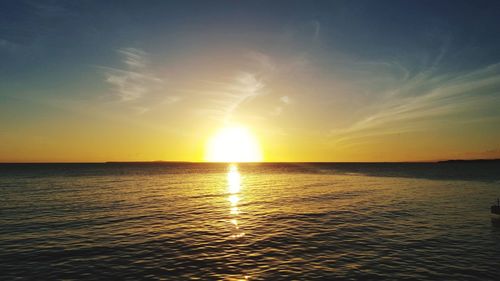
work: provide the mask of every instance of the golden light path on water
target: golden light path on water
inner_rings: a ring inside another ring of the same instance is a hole
[[[240,228],[238,222],[238,217],[240,213],[238,205],[240,198],[241,185],[242,185],[241,175],[236,164],[230,164],[228,168],[227,179],[227,191],[229,194],[228,199],[230,207],[230,217],[229,221],[232,226],[232,231],[231,238],[236,239],[243,237],[245,234]],[[241,279],[235,279],[238,280],[249,280],[250,276],[246,275]]]
[[[231,217],[229,221],[234,227],[233,232],[231,236],[233,238],[237,238],[241,237],[246,234],[239,229],[238,220],[239,210],[238,203],[240,199],[239,193],[241,189],[241,176],[239,172],[236,164],[230,164],[228,174],[227,173],[228,193],[229,193],[228,200],[230,203],[230,213]]]

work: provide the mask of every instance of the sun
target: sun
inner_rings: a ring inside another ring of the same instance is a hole
[[[241,162],[258,162],[262,161],[262,155],[259,143],[255,137],[251,134],[249,130],[243,127],[227,127],[219,130],[213,137],[209,139],[206,145],[205,156],[205,160],[209,162],[226,162],[230,163]]]

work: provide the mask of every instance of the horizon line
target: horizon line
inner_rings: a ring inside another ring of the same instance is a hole
[[[288,164],[328,164],[336,163],[341,164],[364,164],[403,163],[436,163],[459,162],[477,162],[500,161],[500,158],[478,158],[476,159],[455,159],[433,160],[400,161],[270,161],[248,162],[220,162],[198,161],[174,161],[164,160],[142,161],[76,161],[61,161],[53,162],[49,161],[17,162],[0,162],[0,164],[153,164],[157,163],[188,164]]]

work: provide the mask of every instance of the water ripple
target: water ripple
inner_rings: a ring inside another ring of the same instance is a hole
[[[0,176],[0,277],[5,280],[24,279],[56,280],[63,279],[184,280],[189,279],[214,280],[321,280],[336,279],[357,280],[386,279],[409,280],[497,280],[500,272],[500,229],[489,222],[488,203],[499,193],[495,183],[485,181],[433,180],[422,178],[364,176],[361,168],[356,174],[317,169],[313,166],[243,165],[237,174],[228,177],[227,166],[215,165],[204,170],[202,166],[189,167],[115,166],[108,168],[85,168],[79,174],[76,166],[27,171]]]

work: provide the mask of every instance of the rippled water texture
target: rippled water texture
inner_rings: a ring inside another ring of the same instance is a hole
[[[249,164],[237,165],[189,164],[63,164],[59,165],[0,165],[0,280],[25,279],[51,280],[58,279],[137,279],[266,280],[385,279],[500,280],[500,229],[490,220],[489,205],[500,195],[499,164],[425,164],[420,165],[384,164]]]

